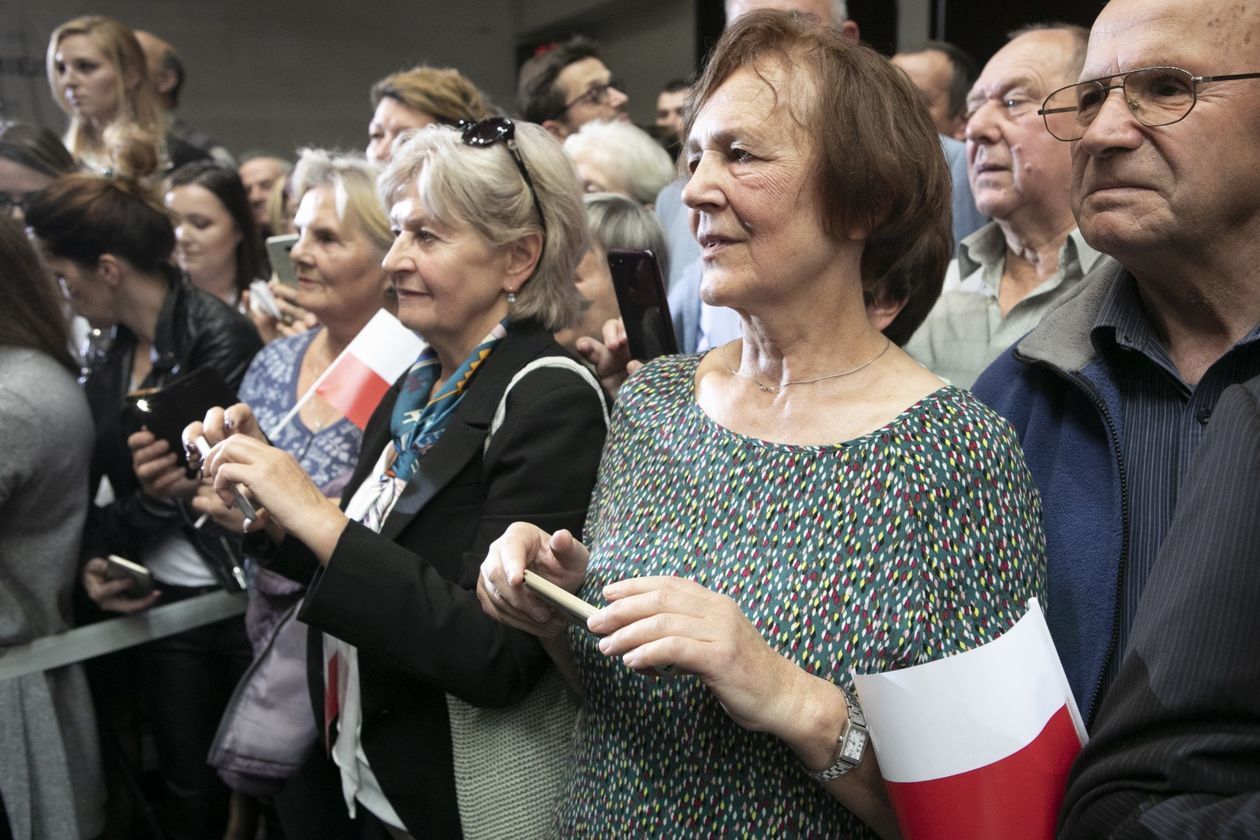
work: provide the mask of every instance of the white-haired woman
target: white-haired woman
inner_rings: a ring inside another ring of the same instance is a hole
[[[239,390],[240,399],[251,407],[256,420],[275,446],[293,456],[320,492],[332,499],[339,498],[358,460],[363,432],[334,406],[316,393],[290,418],[291,410],[363,327],[387,302],[388,278],[380,263],[394,240],[386,214],[375,189],[380,169],[359,155],[339,155],[320,149],[303,149],[292,175],[292,189],[298,205],[295,221],[299,238],[291,253],[299,279],[295,301],[320,319],[318,328],[273,340],[254,358]],[[305,638],[305,628],[282,620],[304,590],[304,584],[255,566],[245,621],[255,658],[271,647],[269,669],[281,668],[275,658],[293,651],[292,669],[305,668],[301,642],[284,643],[294,632]],[[310,727],[309,758],[292,785],[286,782],[273,801],[286,836],[313,838],[336,837],[348,830],[344,813],[320,787],[335,789]],[[207,483],[193,502],[194,509],[239,532],[241,515],[224,507]],[[260,679],[252,671],[246,679]]]
[[[627,122],[588,122],[577,132],[568,136],[564,144],[565,151],[574,162],[585,192],[612,192],[627,196],[648,207],[652,205],[661,189],[675,178],[675,170],[669,154],[644,131]]]
[[[551,337],[581,309],[572,274],[588,240],[576,175],[557,143],[538,126],[493,117],[458,129],[430,126],[398,147],[379,187],[398,235],[384,263],[398,298],[398,317],[431,345],[382,401],[365,432],[362,453],[340,509],[319,492],[291,456],[263,441],[249,406],[236,405],[185,431],[218,442],[203,466],[226,501],[239,483],[263,510],[249,530],[264,529],[278,543],[270,564],[290,575],[313,575],[300,617],[323,634],[324,668],[310,671],[312,690],[325,701],[327,733],[349,807],[397,835],[459,836],[462,822],[455,788],[447,693],[476,706],[509,707],[524,698],[550,667],[539,641],[487,618],[472,591],[487,547],[517,517],[548,527],[582,528],[605,432],[604,405],[596,384]],[[546,804],[528,810],[546,822]]]

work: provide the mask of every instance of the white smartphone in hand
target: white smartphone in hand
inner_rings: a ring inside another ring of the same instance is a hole
[[[526,569],[524,576],[524,585],[550,606],[561,611],[572,621],[587,630],[587,621],[598,609],[542,577]]]

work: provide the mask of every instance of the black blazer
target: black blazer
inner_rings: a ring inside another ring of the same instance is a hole
[[[358,647],[363,711],[361,744],[381,788],[409,830],[416,837],[460,836],[445,693],[484,707],[505,707],[522,699],[550,665],[537,639],[486,617],[473,591],[488,547],[513,521],[530,521],[549,531],[565,528],[581,533],[605,436],[603,402],[593,387],[568,370],[543,368],[521,379],[508,397],[505,418],[482,456],[487,430],[509,381],[525,364],[539,357],[566,354],[547,332],[532,324],[516,324],[483,364],[437,443],[426,454],[378,535],[354,521],[346,528],[326,568],[315,572],[299,619]],[[389,419],[401,382],[387,393],[366,428],[359,462],[343,497],[344,505],[363,481],[370,479],[381,453],[390,441]],[[309,687],[321,732],[324,689],[321,639],[314,631],[309,644]],[[314,558],[296,540],[287,540],[268,565],[291,576]]]
[[[1224,391],[1185,483],[1170,528],[1141,599],[1128,649],[1117,679],[1102,700],[1091,739],[1074,766],[1063,811],[1062,837],[1162,837],[1175,838],[1260,837],[1260,381],[1259,377]]]

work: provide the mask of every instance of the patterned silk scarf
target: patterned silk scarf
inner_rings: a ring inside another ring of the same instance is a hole
[[[477,370],[506,333],[506,320],[497,324],[448,379],[438,393],[428,396],[441,369],[433,347],[426,349],[409,371],[391,416],[391,430],[397,457],[387,473],[392,477],[408,481],[414,473],[418,459],[436,443]]]

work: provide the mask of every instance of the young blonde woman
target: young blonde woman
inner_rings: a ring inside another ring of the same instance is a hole
[[[163,172],[191,161],[208,157],[205,153],[167,136],[167,124],[154,87],[148,77],[144,54],[132,30],[113,18],[92,15],[76,18],[57,27],[50,37],[46,59],[47,76],[54,99],[71,120],[64,138],[66,146],[79,162],[107,175],[115,170],[120,151],[129,144],[151,147]]]

